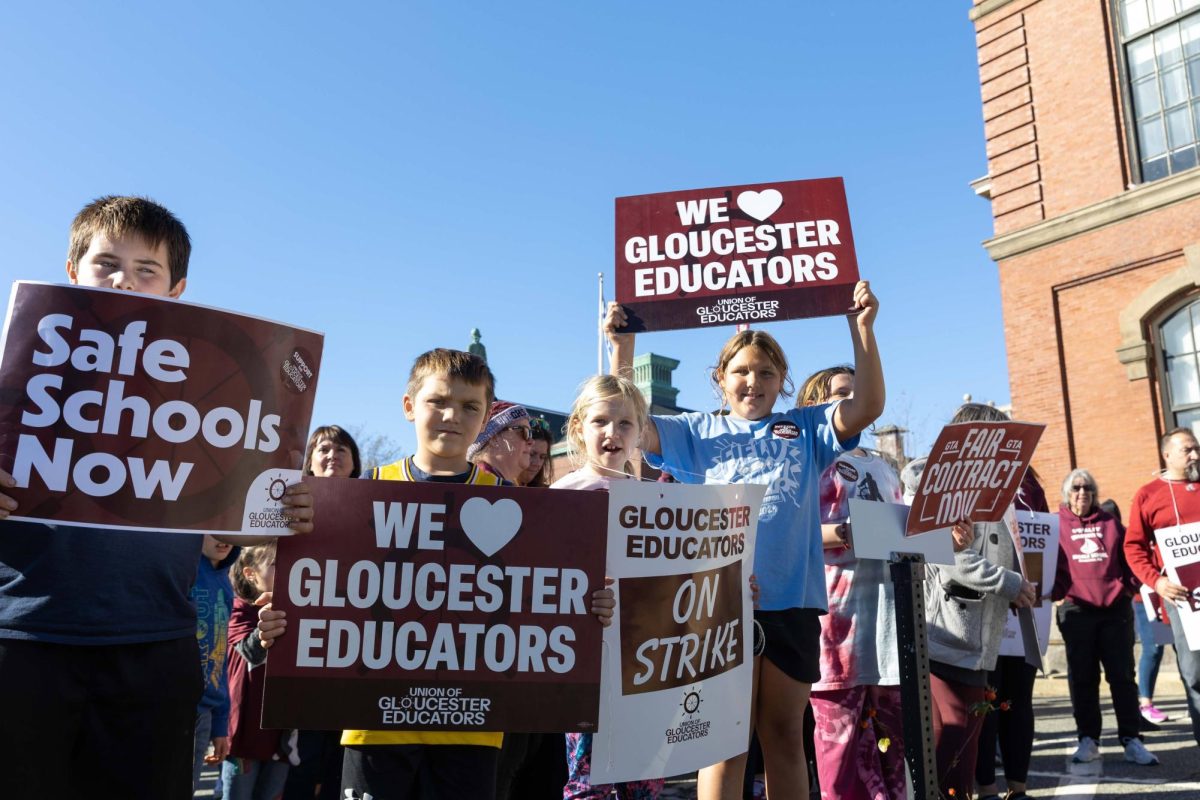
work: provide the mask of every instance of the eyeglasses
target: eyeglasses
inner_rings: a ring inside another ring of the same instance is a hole
[[[527,442],[532,440],[533,436],[533,432],[531,427],[526,425],[515,424],[502,429],[505,431],[515,431]]]
[[[1095,492],[1095,487],[1091,485],[1083,484],[1085,485],[1072,485],[1070,488],[1072,492]]]
[[[539,417],[531,417],[529,420],[531,428],[536,431],[541,431],[547,434],[551,433],[550,425],[547,419]]]

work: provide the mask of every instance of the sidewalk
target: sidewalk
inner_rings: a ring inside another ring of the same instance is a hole
[[[1200,800],[1200,750],[1192,736],[1182,685],[1172,661],[1165,659],[1157,684],[1155,703],[1172,718],[1157,731],[1145,731],[1144,738],[1147,748],[1161,759],[1161,764],[1154,767],[1142,767],[1124,762],[1120,748],[1115,741],[1115,722],[1105,683],[1101,683],[1101,699],[1106,728],[1102,748],[1103,758],[1090,764],[1077,765],[1068,762],[1077,742],[1065,676],[1038,678],[1034,691],[1036,729],[1032,763],[1028,783],[1031,796],[1037,800],[1064,798],[1068,800],[1105,800],[1152,795],[1158,800]],[[696,800],[695,773],[670,779],[660,800]],[[205,770],[202,788],[194,796],[209,800],[216,770]]]

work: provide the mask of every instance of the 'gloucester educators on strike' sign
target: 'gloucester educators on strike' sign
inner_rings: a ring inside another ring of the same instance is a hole
[[[629,332],[751,323],[848,313],[858,270],[842,178],[831,178],[673,192],[616,198],[616,299],[626,308]]]
[[[268,664],[262,725],[277,728],[390,730],[547,731],[595,730],[598,718],[602,626],[590,610],[592,592],[603,587],[607,498],[604,493],[393,481],[308,478],[314,496],[314,533],[279,542],[273,605],[288,612],[288,633],[273,646]]]
[[[974,522],[999,522],[1014,499],[1045,425],[1012,421],[986,422],[954,423],[943,428],[927,460],[908,518],[906,533],[911,535],[948,527],[961,520],[969,519]]]
[[[765,485],[692,485],[613,481],[610,490],[607,573],[616,579],[617,606],[613,625],[603,632],[609,655],[602,680],[600,730],[593,739],[592,782],[607,783],[661,777],[693,771],[744,752],[748,746],[753,664],[751,648],[753,626],[750,584],[759,511]]]
[[[0,465],[12,474],[19,489],[20,519],[47,519],[57,524],[185,532],[286,533],[278,503],[304,449],[320,363],[323,338],[320,334],[256,318],[143,294],[95,288],[20,282],[13,284],[0,359]]]

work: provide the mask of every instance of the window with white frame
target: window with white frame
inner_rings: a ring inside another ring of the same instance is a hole
[[[1194,301],[1169,315],[1158,327],[1162,361],[1167,379],[1162,392],[1168,428],[1186,427],[1200,432],[1200,357],[1200,301]]]
[[[1200,161],[1200,6],[1200,0],[1117,0],[1125,65],[1133,111],[1132,128],[1136,143],[1136,158],[1142,181],[1152,181],[1195,167]]]

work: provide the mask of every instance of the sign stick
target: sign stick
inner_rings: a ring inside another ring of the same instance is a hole
[[[904,734],[904,747],[915,800],[935,800],[940,797],[936,768],[936,756],[933,733],[928,648],[924,608],[924,590],[925,560],[920,554],[894,554],[890,566],[894,588],[900,661],[901,704]]]

